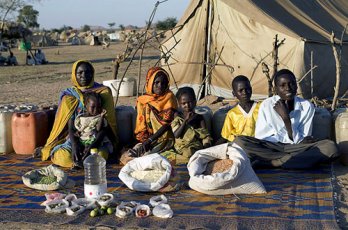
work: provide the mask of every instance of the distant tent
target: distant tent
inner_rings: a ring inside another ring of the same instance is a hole
[[[113,32],[115,33],[110,33],[106,35],[109,37],[110,41],[116,41],[120,40],[120,32],[118,31]]]
[[[70,36],[67,40],[67,42],[71,44],[72,45],[82,45],[84,44],[84,40],[77,36],[78,35],[72,35],[74,36]]]
[[[56,41],[57,41],[61,38],[60,37],[58,32],[54,32],[49,34],[50,38]]]
[[[90,46],[102,45],[101,44],[99,40],[98,36],[90,35],[90,39],[91,39],[89,43]]]
[[[62,31],[60,34],[59,38],[60,40],[65,42],[67,40],[68,36],[66,31]]]
[[[46,33],[42,34],[34,34],[30,39],[34,46],[39,47],[54,46],[58,45],[58,42],[50,37],[46,35]]]
[[[275,34],[281,40],[286,39],[279,49],[279,64],[278,69],[287,68],[293,71],[298,78],[302,78],[311,68],[311,52],[313,52],[313,63],[318,67],[314,69],[313,86],[314,95],[323,98],[333,96],[334,87],[336,79],[335,61],[330,40],[331,30],[339,39],[348,21],[348,1],[340,0],[294,0],[290,1],[272,0],[191,0],[191,1],[183,16],[177,24],[178,28],[166,34],[167,38],[162,44],[162,48],[166,54],[167,63],[163,60],[162,64],[165,68],[170,69],[172,86],[191,85],[197,92],[204,80],[206,80],[206,92],[217,96],[232,97],[231,90],[231,80],[236,76],[241,74],[249,77],[253,87],[253,93],[260,94],[267,94],[268,87],[266,78],[262,71],[262,62],[266,63],[272,71],[273,62],[272,53]],[[348,42],[347,30],[345,30],[343,48],[340,96],[348,89]],[[311,79],[309,73],[299,84],[299,91],[305,99],[311,97]]]

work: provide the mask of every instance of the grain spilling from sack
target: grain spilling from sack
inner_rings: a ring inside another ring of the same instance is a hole
[[[217,159],[219,160],[214,160],[208,163],[207,166],[207,167],[204,173],[206,175],[211,175],[215,173],[222,173],[227,171],[230,170],[233,164],[233,161],[230,159]]]
[[[147,183],[153,183],[157,181],[162,177],[165,172],[166,171],[160,170],[138,170],[130,173],[130,176],[140,181]]]

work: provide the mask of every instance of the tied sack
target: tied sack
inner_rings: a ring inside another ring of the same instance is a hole
[[[257,176],[251,166],[249,159],[241,147],[234,143],[224,144],[197,151],[190,159],[188,165],[187,165],[190,177],[189,181],[189,185],[192,189],[205,194],[212,195],[243,194],[254,194],[265,193],[266,191],[262,183]],[[211,175],[204,175],[209,162],[219,159],[225,159],[227,158],[231,159],[233,163],[230,169],[221,173],[214,173]]]
[[[169,180],[171,175],[172,167],[168,160],[164,157],[156,153],[151,154],[140,157],[134,159],[130,161],[120,170],[119,177],[122,182],[130,189],[132,190],[145,192],[154,191],[158,191],[167,184]],[[156,176],[156,181],[151,181],[151,178],[145,178],[146,176],[151,177],[152,171]],[[145,175],[144,179],[139,179],[140,175]]]
[[[75,183],[74,181],[67,178],[67,174],[62,170],[52,165],[49,165],[49,166],[38,169],[32,170],[26,173],[22,176],[22,180],[24,184],[30,188],[46,191],[55,190],[63,188],[69,188],[73,187]]]

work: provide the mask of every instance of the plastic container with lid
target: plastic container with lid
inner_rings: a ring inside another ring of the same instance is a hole
[[[12,142],[14,151],[18,154],[30,154],[34,153],[35,148],[40,146],[44,146],[46,142],[48,137],[48,133],[47,124],[48,124],[47,115],[44,111],[36,111],[34,112],[24,112],[14,113],[12,116],[11,126],[12,128]]]
[[[341,161],[344,165],[348,165],[348,110],[339,110],[341,111],[336,111],[335,115],[335,134],[336,142],[338,146],[338,150],[341,156]]]
[[[84,189],[85,198],[90,199],[96,199],[102,195],[107,192],[106,168],[106,162],[104,158],[98,154],[98,149],[94,148],[92,149],[91,150],[91,155],[86,158],[83,163],[85,172]]]
[[[15,150],[13,150],[12,139],[12,132],[11,121],[13,113],[14,112],[0,112],[0,154],[6,154],[11,153]]]
[[[135,79],[131,78],[124,78],[122,81],[119,79],[103,81],[103,85],[107,86],[111,89],[113,97],[116,97],[117,95],[117,91],[120,84],[121,81],[121,85],[119,91],[119,95],[120,97],[125,96],[132,96],[134,95],[134,91]]]
[[[313,120],[312,136],[315,138],[320,140],[325,139],[331,139],[332,127],[332,118],[331,114],[327,109],[323,108],[315,108],[315,112]]]
[[[116,118],[116,122],[118,127],[117,132],[119,140],[121,144],[126,145],[132,142],[133,138],[134,128],[135,130],[135,125],[133,121],[135,119],[136,113],[134,107],[130,106],[118,106],[115,108]]]
[[[210,134],[212,135],[212,120],[213,114],[211,109],[207,106],[196,106],[195,111],[195,113],[202,115],[205,121],[206,125],[206,126]]]
[[[225,118],[229,110],[233,108],[235,106],[226,106],[219,109],[214,113],[212,121],[213,133],[213,137],[216,142],[219,138],[221,138],[221,131],[224,124]]]

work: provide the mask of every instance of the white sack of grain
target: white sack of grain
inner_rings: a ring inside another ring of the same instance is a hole
[[[201,150],[197,151],[190,159],[188,165],[187,165],[190,177],[189,181],[189,185],[192,189],[205,194],[214,195],[239,194],[252,194],[265,193],[266,191],[262,183],[257,176],[251,166],[249,159],[243,150],[236,143],[229,143],[224,144]],[[205,173],[208,163],[217,159],[227,159],[227,158],[231,159],[233,163],[230,169],[221,173],[214,173],[210,176]]]
[[[171,175],[172,167],[167,159],[156,153],[136,158],[130,161],[120,170],[119,177],[124,184],[131,190],[147,192],[150,191],[157,191],[163,187],[168,181]]]

